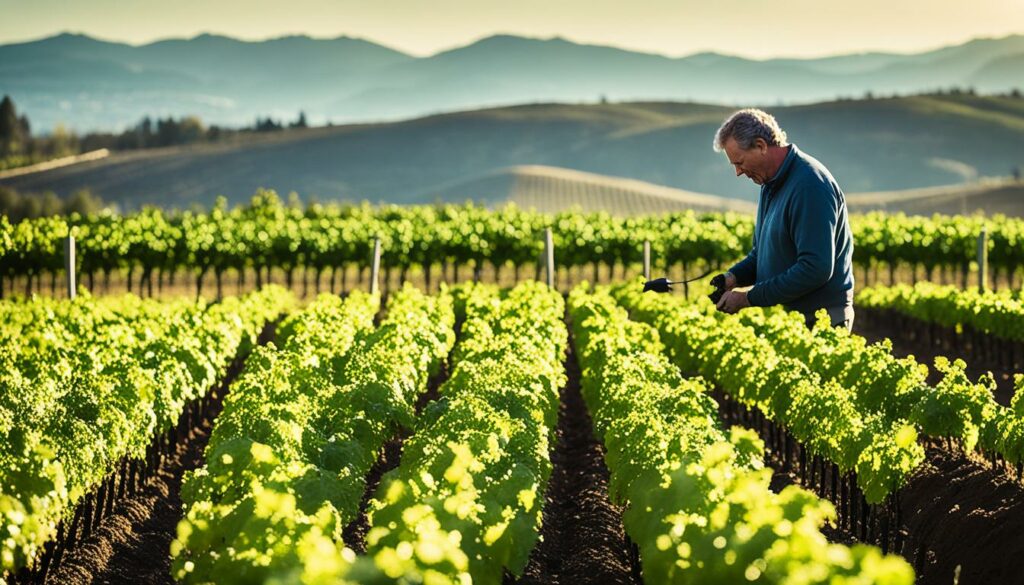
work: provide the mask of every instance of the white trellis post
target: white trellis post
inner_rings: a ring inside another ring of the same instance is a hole
[[[69,235],[65,240],[64,253],[65,267],[68,297],[70,299],[74,299],[76,295],[76,249],[74,235]]]
[[[645,281],[650,281],[651,269],[651,245],[649,240],[645,240],[643,244],[643,271]]]

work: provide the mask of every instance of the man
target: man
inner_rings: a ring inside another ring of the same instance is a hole
[[[853,245],[844,194],[828,170],[818,161],[787,142],[786,134],[771,115],[758,109],[744,109],[731,115],[717,131],[713,145],[716,152],[724,151],[738,176],[745,175],[761,187],[752,249],[746,257],[717,278],[727,289],[716,306],[720,310],[731,314],[750,306],[780,305],[803,314],[809,327],[814,324],[816,311],[825,308],[832,325],[851,329],[854,317],[852,259]],[[733,290],[753,285],[748,291]]]

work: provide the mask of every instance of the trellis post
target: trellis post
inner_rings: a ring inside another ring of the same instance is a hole
[[[650,280],[651,270],[651,245],[649,240],[645,240],[643,244],[643,270],[644,278],[647,282]]]
[[[375,294],[379,292],[379,273],[381,254],[381,242],[379,237],[374,239],[374,243],[371,270],[371,280],[370,284],[371,288],[371,294]]]
[[[76,295],[76,252],[75,239],[73,235],[69,235],[64,242],[64,259],[68,297],[70,299],[74,299]]]
[[[988,269],[987,246],[987,226],[983,226],[978,238],[977,243],[978,282],[978,288],[979,292],[984,293],[987,287]]]
[[[546,279],[548,286],[554,288],[555,267],[554,262],[554,250],[552,232],[550,227],[545,229],[545,257]]]

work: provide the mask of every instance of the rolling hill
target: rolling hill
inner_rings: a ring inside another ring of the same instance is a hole
[[[756,212],[756,203],[749,201],[676,189],[642,181],[539,165],[527,165],[500,169],[466,180],[438,187],[427,192],[438,201],[475,201],[495,208],[511,202],[522,208],[552,213],[574,208],[586,211],[604,211],[619,216],[643,215],[687,210],[702,211],[729,211],[752,214]],[[900,212],[910,215],[967,215],[979,213],[1024,217],[1024,181],[1008,179],[986,179],[974,183],[945,185],[915,189],[847,194],[846,199],[850,212],[856,214],[873,211]]]
[[[219,194],[234,202],[245,201],[260,186],[319,198],[411,203],[435,200],[439,193],[465,200],[468,191],[450,192],[447,188],[507,167],[541,165],[638,180],[678,189],[754,201],[759,189],[746,179],[737,179],[724,157],[710,148],[714,132],[732,108],[692,103],[660,102],[586,105],[539,104],[461,112],[392,123],[351,125],[286,131],[241,142],[114,154],[102,160],[0,180],[0,184],[27,193],[53,191],[63,196],[85,188],[130,210],[146,203],[183,208],[195,203],[210,205]],[[987,176],[1005,176],[1024,162],[1024,99],[961,95],[862,100],[771,108],[794,143],[826,164],[847,193],[896,190],[952,184]]]
[[[642,181],[539,165],[529,165],[502,169],[463,181],[438,187],[427,192],[442,201],[474,200],[497,208],[506,203],[515,203],[518,207],[546,212],[556,212],[571,208],[578,208],[584,211],[605,211],[618,216],[651,214],[692,209],[696,211],[730,211],[753,213],[757,206],[750,202],[670,188]]]
[[[949,215],[959,214],[964,215],[982,212],[988,215],[1000,214],[1019,217],[1024,217],[1024,181],[997,180],[965,185],[951,185],[909,190],[855,194],[846,196],[850,212],[859,213],[870,211],[902,212],[911,215],[931,215],[937,213]]]

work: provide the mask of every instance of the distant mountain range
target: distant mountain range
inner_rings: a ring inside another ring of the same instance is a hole
[[[248,125],[259,115],[291,120],[303,109],[313,124],[402,119],[439,112],[521,103],[656,100],[690,101],[723,104],[754,104],[807,103],[849,96],[918,92],[960,85],[991,93],[1024,86],[1024,35],[982,39],[918,54],[865,53],[813,59],[775,59],[760,61],[707,52],[679,58],[576,43],[559,38],[539,39],[500,35],[421,59],[365,40],[353,38],[316,39],[297,35],[253,43],[211,34],[135,46],[66,33],[36,41],[0,46],[0,94],[9,94],[38,130],[49,130],[59,123],[76,130],[121,129],[136,124],[143,116],[198,115],[209,124]]]
[[[539,104],[451,113],[392,123],[347,125],[247,135],[243,141],[122,152],[97,160],[51,170],[0,179],[0,184],[28,194],[52,190],[63,197],[84,188],[129,210],[144,204],[186,208],[195,203],[209,205],[221,194],[234,203],[246,202],[259,187],[327,200],[415,203],[438,201],[501,200],[511,193],[532,197],[538,206],[551,193],[564,189],[566,198],[581,188],[585,197],[612,195],[595,187],[586,175],[554,175],[508,168],[534,164],[635,180],[692,192],[719,195],[753,202],[759,189],[746,178],[737,178],[724,156],[711,150],[713,134],[732,107],[673,102],[580,104]],[[794,144],[826,164],[847,193],[898,190],[976,181],[983,177],[1006,176],[1024,164],[1024,98],[948,95],[845,101],[770,108]],[[619,181],[604,186],[621,191],[652,191]],[[544,181],[538,190],[519,181]]]

